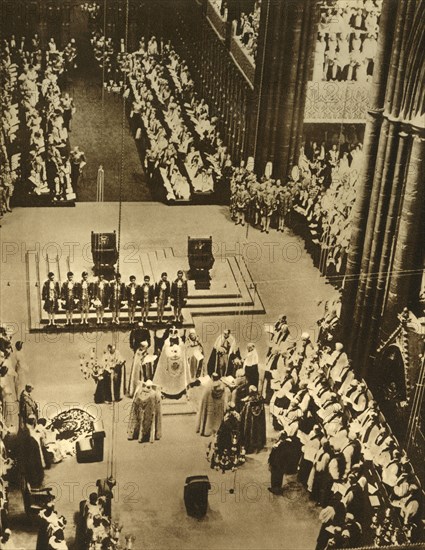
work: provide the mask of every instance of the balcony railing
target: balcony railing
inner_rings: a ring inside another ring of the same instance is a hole
[[[218,10],[216,6],[213,2],[209,1],[207,4],[207,8],[206,15],[211,25],[214,29],[220,38],[224,41],[226,37],[227,29],[227,24]]]
[[[370,93],[370,83],[362,83],[354,81],[309,81],[307,88],[307,93],[304,122],[331,122],[364,123],[366,119],[368,108],[368,100]]]
[[[255,64],[253,59],[248,53],[241,43],[239,39],[233,34],[232,35],[230,45],[230,52],[235,62],[243,73],[252,86],[254,86],[255,68]]]

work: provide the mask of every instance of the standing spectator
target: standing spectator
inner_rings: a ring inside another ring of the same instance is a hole
[[[70,155],[71,169],[71,181],[74,193],[77,187],[79,178],[82,174],[83,169],[86,164],[86,158],[84,152],[80,150],[78,146],[75,146],[71,151]]]
[[[179,270],[177,273],[177,277],[175,281],[173,281],[171,288],[171,295],[172,303],[174,310],[174,319],[181,322],[183,319],[182,310],[186,303],[186,299],[188,295],[188,290],[187,281],[183,277],[183,271]]]
[[[19,429],[23,430],[29,422],[30,417],[35,417],[36,420],[38,420],[38,406],[31,394],[34,388],[34,387],[31,383],[27,383],[19,398]]]
[[[289,437],[284,431],[280,435],[279,440],[272,448],[268,459],[269,469],[271,473],[271,486],[267,489],[272,493],[281,496],[283,493],[283,483],[284,475],[292,475],[296,473],[301,454],[301,446],[298,437]]]

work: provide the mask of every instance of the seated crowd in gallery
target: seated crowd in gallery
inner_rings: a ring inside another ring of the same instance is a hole
[[[67,93],[63,93],[61,89],[68,75],[75,69],[77,52],[75,40],[71,39],[63,50],[59,50],[53,38],[49,42],[46,48],[42,49],[39,36],[35,34],[31,39],[27,37],[3,39],[0,48],[0,76],[2,87],[0,118],[5,131],[1,133],[0,141],[2,174],[0,181],[0,214],[10,211],[10,201],[13,194],[21,201],[29,197],[46,197],[51,201],[71,201],[75,199],[75,193],[79,177],[85,164],[85,155],[76,145],[71,151],[70,137],[72,118],[76,110],[72,97]]]

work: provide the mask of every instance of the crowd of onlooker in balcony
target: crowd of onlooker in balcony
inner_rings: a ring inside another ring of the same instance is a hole
[[[76,151],[70,152],[69,139],[72,117],[75,111],[73,100],[68,93],[62,93],[61,88],[66,82],[67,75],[76,67],[76,59],[77,53],[75,40],[71,39],[61,51],[58,47],[54,39],[50,39],[46,47],[42,48],[39,37],[36,33],[32,38],[16,38],[12,35],[9,39],[3,39],[0,48],[0,78],[2,86],[0,113],[3,131],[0,136],[0,163],[2,168],[0,179],[0,210],[2,215],[10,210],[10,199],[15,191],[21,199],[30,196],[48,196],[52,201],[69,200],[75,198],[73,186],[78,178],[73,160]]]
[[[321,3],[320,12],[320,20],[314,56],[313,80],[354,81],[366,82],[370,80],[374,69],[374,63],[377,47],[377,41],[382,0],[325,0]]]
[[[159,173],[168,200],[190,200],[194,193],[212,193],[222,177],[224,169],[231,161],[217,128],[217,119],[210,115],[209,108],[205,101],[197,96],[187,65],[170,44],[164,44],[153,36],[148,39],[141,38],[137,49],[132,53],[126,52],[124,42],[120,42],[116,47],[100,33],[94,33],[92,40],[95,57],[105,74],[104,85],[107,91],[122,93],[131,99],[130,117],[137,141],[143,138],[143,148],[145,167],[152,182]]]
[[[232,22],[233,28],[233,34],[252,61],[256,59],[261,7],[261,0],[248,0],[242,3],[231,0],[209,0],[212,4],[221,15],[224,20]]]

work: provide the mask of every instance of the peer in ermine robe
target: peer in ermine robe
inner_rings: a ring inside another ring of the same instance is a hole
[[[263,398],[260,396],[255,386],[250,386],[248,396],[245,400],[245,403],[241,414],[242,436],[242,440],[247,454],[259,451],[263,449],[266,443],[266,422],[264,402]]]
[[[210,383],[205,388],[201,401],[200,409],[198,413],[197,422],[197,427],[196,431],[202,436],[209,437],[217,432],[224,417],[224,412],[226,408],[229,397],[229,391],[219,379],[218,375],[214,373]]]

